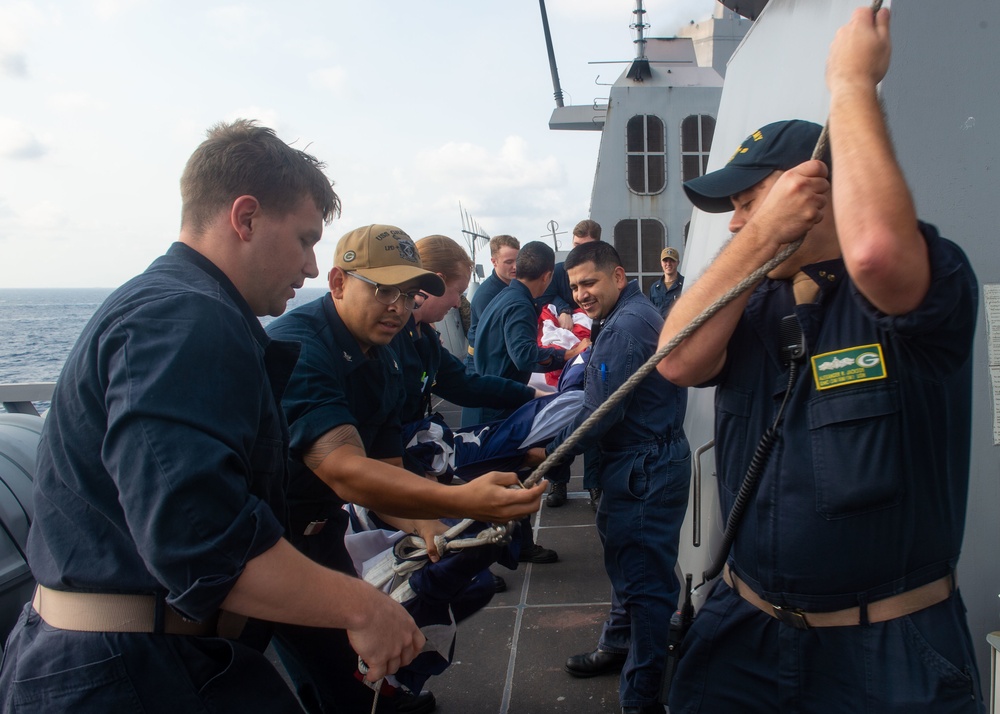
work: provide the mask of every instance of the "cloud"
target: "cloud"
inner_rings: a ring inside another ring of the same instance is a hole
[[[426,179],[447,185],[458,185],[472,192],[544,187],[562,181],[562,171],[556,157],[549,156],[538,158],[532,156],[527,143],[521,136],[511,136],[506,138],[499,151],[492,153],[486,148],[469,143],[449,142],[435,149],[418,153],[416,157],[419,172]]]
[[[0,157],[27,160],[39,158],[46,154],[48,149],[34,133],[25,125],[21,122],[0,116]]]
[[[0,76],[6,76],[16,78],[22,78],[27,76],[27,63],[26,56],[22,53],[16,53],[8,52],[6,53],[0,53]]]
[[[27,46],[35,28],[44,24],[46,19],[42,12],[30,2],[23,1],[0,4],[0,76],[22,78],[28,76],[28,63]]]
[[[355,226],[376,222],[388,222],[402,227],[415,237],[439,233],[461,240],[459,204],[490,234],[509,233],[532,241],[544,233],[546,224],[552,218],[569,221],[585,215],[587,192],[572,188],[566,164],[547,152],[547,148],[535,149],[522,136],[510,135],[498,145],[486,146],[468,142],[448,142],[424,149],[392,163],[368,162],[360,159],[339,163],[332,175],[344,201],[344,214],[331,231],[329,245],[321,249],[321,263],[326,260],[338,236]],[[374,185],[380,190],[364,190]]]
[[[100,18],[107,20],[117,17],[127,12],[131,9],[145,5],[145,0],[95,0],[94,5],[95,11]]]
[[[341,92],[347,85],[347,71],[342,67],[336,66],[315,70],[309,73],[308,78],[311,85],[334,92]]]
[[[15,223],[22,234],[60,241],[67,241],[70,237],[62,233],[60,229],[67,224],[65,210],[55,203],[48,200],[41,200],[25,205],[19,214],[15,216]]]
[[[249,45],[264,37],[265,33],[269,31],[272,25],[263,11],[245,6],[235,5],[230,5],[211,9],[207,13],[208,21],[215,26],[217,38],[221,45],[228,48],[242,48]]]
[[[102,112],[107,108],[105,104],[87,92],[81,91],[69,91],[56,94],[48,98],[48,104],[59,111],[76,113],[83,112]]]
[[[586,210],[570,194],[565,166],[553,156],[533,154],[528,142],[520,136],[508,136],[498,148],[491,148],[467,142],[450,142],[416,153],[412,160],[395,166],[384,178],[385,190],[379,195],[354,195],[347,189],[345,199],[345,225],[380,220],[393,220],[417,236],[451,231],[459,216],[459,203],[490,233],[524,234],[529,241],[542,233],[554,210],[571,210],[574,214]],[[354,181],[351,176],[344,179],[345,188]]]

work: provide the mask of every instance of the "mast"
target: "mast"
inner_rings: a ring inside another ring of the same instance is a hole
[[[636,30],[637,35],[634,41],[636,48],[636,60],[646,60],[646,55],[645,51],[646,45],[646,40],[644,34],[645,29],[650,26],[644,21],[644,16],[645,12],[642,0],[636,0],[636,10],[632,11],[636,18],[632,24],[631,28]]]
[[[632,12],[636,17],[630,28],[636,30],[636,38],[634,42],[636,46],[636,56],[626,75],[630,79],[640,82],[652,75],[650,64],[646,56],[646,46],[645,31],[649,26],[644,19],[645,12],[642,0],[636,0],[636,9]]]
[[[554,92],[554,97],[556,102],[556,106],[560,108],[564,106],[563,97],[556,64],[553,45],[550,32],[545,4],[544,0],[539,0],[542,22]]]

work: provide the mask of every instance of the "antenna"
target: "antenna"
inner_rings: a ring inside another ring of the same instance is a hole
[[[634,42],[636,46],[636,57],[633,61],[626,75],[630,79],[640,82],[652,75],[649,61],[646,57],[646,46],[645,31],[649,26],[644,19],[645,12],[642,0],[636,0],[636,9],[632,12],[636,17],[630,28],[636,30],[636,38]]]
[[[646,60],[646,55],[645,50],[646,42],[644,32],[649,26],[644,19],[645,10],[643,8],[643,4],[642,0],[636,0],[636,10],[632,11],[636,17],[635,21],[630,25],[630,28],[636,30],[637,35],[634,41],[636,45],[636,60]]]
[[[477,259],[477,250],[480,245],[484,247],[488,244],[490,237],[462,206],[460,201],[459,206],[462,224],[462,232],[465,238],[468,249],[473,261],[474,266],[478,266]],[[474,268],[473,278],[480,277],[476,269]]]
[[[564,106],[563,97],[556,64],[553,45],[550,32],[544,0],[539,0],[543,29],[546,45],[556,104],[560,108]]]
[[[544,238],[551,237],[554,250],[559,251],[559,241],[557,237],[558,235],[562,235],[566,233],[566,231],[558,231],[559,226],[558,222],[553,219],[548,222],[547,227],[550,232],[539,237]]]

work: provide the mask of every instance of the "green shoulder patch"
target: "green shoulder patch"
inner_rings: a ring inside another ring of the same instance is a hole
[[[817,355],[811,358],[812,370],[817,390],[823,390],[855,383],[887,378],[881,344],[869,344]]]

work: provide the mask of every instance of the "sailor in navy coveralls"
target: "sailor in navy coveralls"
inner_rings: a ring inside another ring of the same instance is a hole
[[[669,700],[671,714],[695,712],[982,712],[976,662],[954,573],[963,535],[969,472],[972,346],[977,305],[976,279],[962,250],[919,221],[889,141],[875,88],[889,66],[888,13],[859,9],[835,38],[828,63],[832,194],[826,164],[809,159],[821,127],[801,120],[769,124],[745,139],[727,166],[684,185],[695,206],[712,213],[733,210],[731,242],[670,312],[661,341],[665,342],[749,270],[774,256],[783,245],[806,235],[802,246],[761,283],[717,314],[659,365],[662,373],[678,384],[716,384],[716,456],[723,512],[729,512],[756,446],[787,394],[787,404],[774,447],[737,533],[724,574],[688,632]],[[801,327],[807,351],[797,378],[791,380],[778,324],[791,314]]]
[[[343,540],[348,519],[341,507],[347,501],[375,510],[389,526],[422,535],[436,559],[433,537],[446,530],[437,517],[467,517],[500,522],[537,510],[542,488],[519,490],[506,488],[518,481],[514,474],[490,473],[461,486],[445,486],[402,469],[401,411],[404,397],[402,366],[389,344],[405,324],[423,291],[440,297],[446,287],[439,276],[422,268],[413,240],[398,227],[375,224],[352,230],[338,241],[333,269],[329,272],[330,293],[269,324],[269,335],[302,343],[302,351],[282,400],[291,432],[289,489],[290,541],[312,559],[346,573],[355,574]],[[372,693],[354,680],[358,658],[342,629],[282,625],[277,632],[276,645],[309,712],[350,712],[371,707]],[[396,697],[381,697],[378,711],[393,711]]]
[[[657,701],[667,647],[666,625],[677,606],[679,583],[674,573],[681,525],[687,507],[690,472],[690,450],[682,428],[687,394],[653,371],[570,452],[577,455],[595,441],[600,448],[600,486],[604,491],[597,510],[597,527],[604,550],[604,564],[612,585],[612,610],[599,638],[597,653],[571,657],[566,666],[574,676],[590,676],[607,661],[621,667],[620,702],[625,712],[663,711]],[[584,405],[573,424],[543,450],[532,450],[528,457],[536,464],[553,451],[654,353],[663,320],[634,280],[628,281],[616,250],[608,243],[592,242],[576,247],[564,261],[576,299],[600,328],[587,366]]]

